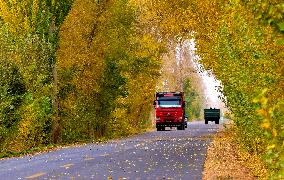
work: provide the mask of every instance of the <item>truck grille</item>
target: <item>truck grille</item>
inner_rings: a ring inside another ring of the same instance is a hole
[[[177,112],[164,112],[163,111],[162,116],[167,117],[172,117],[177,116]]]

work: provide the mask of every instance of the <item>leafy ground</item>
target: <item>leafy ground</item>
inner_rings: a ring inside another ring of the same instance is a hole
[[[207,156],[204,167],[203,178],[205,180],[216,180],[239,179],[244,179],[248,180],[259,179],[267,179],[267,172],[265,167],[259,158],[255,155],[250,154],[242,150],[239,144],[236,139],[236,135],[234,127],[231,125],[227,125],[224,130],[216,134],[213,141],[209,147],[207,152]]]

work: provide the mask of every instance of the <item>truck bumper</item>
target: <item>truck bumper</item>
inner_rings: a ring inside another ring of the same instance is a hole
[[[182,125],[186,125],[185,126],[187,125],[186,122],[158,122],[160,123],[156,123],[156,128],[163,127],[178,127]]]

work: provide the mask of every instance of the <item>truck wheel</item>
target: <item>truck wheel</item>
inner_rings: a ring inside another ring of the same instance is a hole
[[[184,128],[185,130],[184,125],[181,125],[177,127],[177,130],[184,130]]]
[[[157,128],[157,131],[161,131],[161,129],[159,128]]]
[[[215,120],[215,124],[219,124],[219,120]]]
[[[161,131],[165,131],[165,127],[161,127]]]
[[[182,125],[181,128],[181,130],[185,130],[185,125]]]

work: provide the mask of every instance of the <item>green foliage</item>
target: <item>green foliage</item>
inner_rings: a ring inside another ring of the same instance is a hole
[[[26,90],[23,81],[23,79],[19,73],[17,67],[7,60],[0,62],[1,67],[0,68],[0,78],[1,76],[0,83],[1,81],[0,90],[0,142],[2,142],[0,148],[1,150],[4,143],[13,133],[17,127],[18,124],[21,119],[21,113],[20,109],[23,103],[23,96]]]
[[[54,84],[54,75],[55,51],[57,46],[59,27],[71,7],[72,1],[66,1],[62,2],[56,1],[4,1],[0,0],[0,7],[1,26],[0,30],[1,36],[0,40],[1,44],[1,55],[0,59],[1,67],[1,73],[5,79],[1,79],[1,105],[4,105],[0,112],[1,120],[0,127],[1,125],[1,150],[11,150],[20,151],[24,149],[50,143],[51,129],[51,120],[54,109],[52,107],[52,87]]]
[[[43,144],[49,143],[51,116],[52,113],[50,95],[51,80],[49,72],[50,70],[50,65],[48,60],[49,50],[49,44],[43,42],[36,36],[29,36],[25,38],[17,38],[8,32],[6,26],[2,24],[0,31],[3,36],[1,36],[1,55],[0,60],[1,88],[0,92],[1,100],[0,120],[1,146],[0,145],[1,151],[6,149],[15,150],[19,150]]]
[[[279,43],[274,43],[283,37],[281,29],[281,24],[283,21],[283,15],[280,1],[244,1],[232,0],[227,2],[213,1],[204,1],[198,5],[201,7],[210,7],[211,11],[205,12],[200,7],[198,13],[207,18],[199,19],[200,26],[196,26],[198,50],[202,58],[201,61],[206,68],[212,70],[217,78],[222,81],[223,87],[223,93],[226,98],[228,106],[234,115],[234,120],[237,127],[238,136],[241,143],[246,150],[260,155],[265,157],[273,179],[282,179],[284,175],[283,172],[283,137],[280,136],[283,130],[283,112],[281,108],[284,100],[283,95],[283,46]],[[206,29],[200,27],[207,27]]]
[[[23,99],[23,94],[25,93],[26,89],[25,90],[25,85],[17,67],[13,64],[10,62],[6,60],[5,62],[1,62],[0,69],[0,74],[1,80],[0,78],[1,86],[0,84],[1,90],[0,88],[1,96],[1,106],[0,104],[1,110],[0,109],[1,119],[1,124],[5,128],[10,128],[13,126],[15,126],[20,119],[19,117],[18,110],[22,103]]]
[[[183,90],[185,94],[186,100],[185,98],[186,104],[186,108],[185,113],[189,115],[189,119],[200,119],[201,114],[200,114],[202,107],[201,99],[198,93],[193,87],[190,79],[186,79],[184,82]]]

